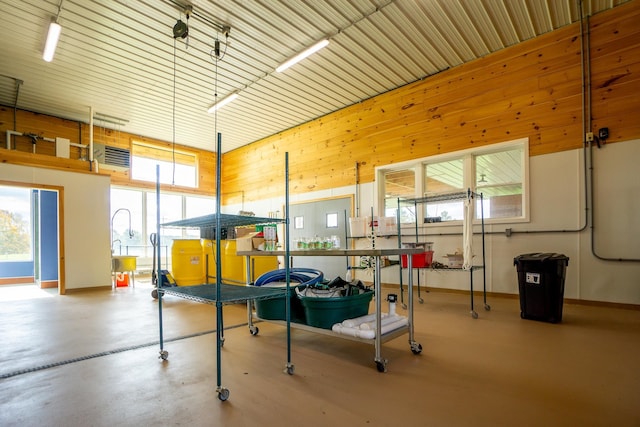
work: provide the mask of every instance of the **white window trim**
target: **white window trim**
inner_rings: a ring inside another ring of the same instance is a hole
[[[485,224],[506,224],[530,222],[530,196],[529,173],[529,137],[519,139],[497,143],[482,147],[462,150],[381,166],[375,167],[374,204],[374,211],[381,215],[381,206],[385,207],[384,186],[384,177],[386,172],[404,169],[413,169],[416,177],[415,198],[423,197],[424,191],[423,166],[428,164],[463,158],[465,159],[465,188],[470,187],[475,189],[474,184],[475,170],[467,169],[475,167],[475,163],[467,160],[474,156],[495,153],[522,146],[523,182],[523,216],[519,218],[485,218]],[[424,224],[418,224],[422,226],[459,226],[463,221],[447,221],[442,223]],[[415,228],[415,224],[403,224],[401,228],[410,227]],[[420,218],[423,214],[421,210],[416,213],[416,218]]]

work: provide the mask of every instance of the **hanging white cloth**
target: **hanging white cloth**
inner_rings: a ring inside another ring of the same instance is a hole
[[[463,233],[463,262],[462,269],[468,270],[472,267],[473,249],[473,229],[474,207],[474,201],[473,194],[469,191],[464,203]]]

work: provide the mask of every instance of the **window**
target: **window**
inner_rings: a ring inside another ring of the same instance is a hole
[[[31,189],[18,187],[0,186],[0,261],[30,261],[34,258],[32,256],[31,213]]]
[[[173,194],[160,194],[160,224],[183,219],[182,196]],[[146,218],[147,229],[149,234],[157,232],[157,217],[156,194],[152,192],[146,192],[147,200],[147,220]],[[183,238],[183,228],[161,228],[161,245],[171,247],[173,240]]]
[[[427,164],[423,166],[425,181],[424,197],[434,196],[440,194],[461,192],[465,191],[464,178],[464,158],[458,158],[453,160]],[[425,223],[458,220],[463,220],[463,215],[464,205],[462,200],[433,203],[426,204],[427,210],[424,217]]]
[[[397,199],[410,199],[415,197],[416,190],[415,181],[415,171],[412,169],[404,169],[400,170],[395,170],[385,171],[383,175],[384,189],[384,208],[385,216],[395,216],[398,208]],[[401,206],[400,219],[401,223],[410,223],[415,222],[415,214],[413,206]]]
[[[336,213],[327,213],[326,216],[326,228],[338,228],[338,214]]]
[[[156,208],[156,191],[135,190],[111,187],[111,215],[113,227],[112,234],[112,248],[116,255],[123,254],[136,255],[143,258],[138,259],[138,265],[151,262],[152,248],[150,241],[150,233],[157,233]],[[211,197],[178,195],[180,194],[160,194],[161,223],[211,214],[215,213],[215,198]],[[200,229],[161,227],[161,234],[162,256],[165,257],[169,253],[173,240],[179,238],[200,238]],[[133,237],[129,238],[129,214],[131,218],[131,228],[133,232]]]
[[[185,213],[184,218],[193,218],[201,216],[214,214],[216,210],[214,198],[199,197],[191,196],[185,196]],[[189,228],[185,230],[185,234],[190,238],[200,238],[200,230]]]
[[[523,217],[523,154],[522,149],[509,150],[479,155],[475,156],[475,167],[476,171],[475,184],[476,191],[483,194],[484,204],[484,214],[486,218],[512,218]],[[476,212],[477,218],[480,213]]]
[[[528,166],[528,138],[514,141],[492,145],[485,148],[420,159],[385,168],[380,168],[377,174],[379,181],[379,200],[384,206],[385,216],[396,216],[398,200],[427,197],[442,194],[464,192],[469,188],[476,193],[483,193],[483,206],[477,205],[475,211],[476,219],[480,218],[481,207],[486,220],[525,220],[527,216],[527,204],[526,181]],[[400,219],[401,223],[415,223],[416,218],[423,218],[421,222],[428,223],[452,221],[459,221],[463,219],[463,201],[446,201],[436,203],[420,204],[416,206],[401,206]],[[420,174],[413,173],[419,170]]]
[[[197,187],[197,155],[184,151],[180,151],[160,148],[146,144],[134,140],[132,144],[131,173],[132,179],[140,180],[150,182],[156,182],[156,166],[159,165],[160,169],[160,183],[194,188]]]
[[[139,256],[144,255],[144,246],[147,242],[144,238],[142,207],[142,192],[139,191],[111,188],[111,248],[114,255],[134,255]]]

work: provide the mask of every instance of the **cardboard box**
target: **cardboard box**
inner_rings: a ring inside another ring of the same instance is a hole
[[[236,251],[239,252],[249,251],[256,250],[260,244],[264,242],[264,237],[256,237],[260,232],[253,232],[249,233],[240,238],[236,238]]]
[[[235,233],[236,239],[238,239],[246,236],[251,233],[255,233],[257,231],[256,230],[255,226],[245,226],[241,227],[236,227],[235,229]]]

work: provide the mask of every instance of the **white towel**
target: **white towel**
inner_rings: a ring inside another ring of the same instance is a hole
[[[473,230],[474,208],[474,198],[469,195],[465,200],[465,212],[463,224],[463,262],[462,269],[468,270],[472,267],[473,249]]]

